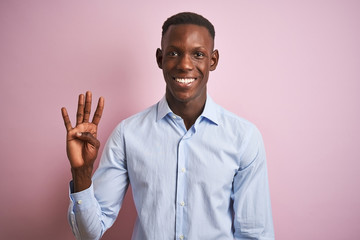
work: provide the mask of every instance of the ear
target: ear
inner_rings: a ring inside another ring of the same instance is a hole
[[[156,60],[159,68],[162,69],[162,60],[163,58],[162,51],[159,47],[156,51]]]
[[[210,71],[214,71],[216,69],[219,59],[219,54],[218,50],[214,50],[211,56],[210,63]]]

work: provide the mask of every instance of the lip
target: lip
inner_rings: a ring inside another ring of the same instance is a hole
[[[186,87],[190,86],[198,79],[195,77],[173,77],[174,82],[179,86]]]

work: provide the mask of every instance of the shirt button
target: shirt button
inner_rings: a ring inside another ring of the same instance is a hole
[[[181,202],[180,203],[181,206],[185,206],[185,202],[183,201]]]
[[[79,206],[82,202],[82,200],[79,200],[76,202]]]
[[[184,239],[184,235],[180,235],[179,238],[179,239],[183,240],[181,239]]]
[[[180,170],[184,173],[186,170],[187,169],[183,168]]]

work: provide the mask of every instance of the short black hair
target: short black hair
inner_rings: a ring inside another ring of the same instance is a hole
[[[207,28],[213,40],[214,40],[215,36],[215,30],[213,25],[209,20],[202,16],[198,14],[191,12],[181,12],[170,17],[165,21],[162,27],[162,36],[164,36],[166,32],[171,25],[188,24],[192,24],[200,26]]]

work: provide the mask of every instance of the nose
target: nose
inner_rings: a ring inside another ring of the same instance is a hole
[[[188,71],[193,69],[193,62],[191,58],[192,57],[187,54],[182,54],[184,55],[180,56],[177,66],[178,71],[179,70]]]

